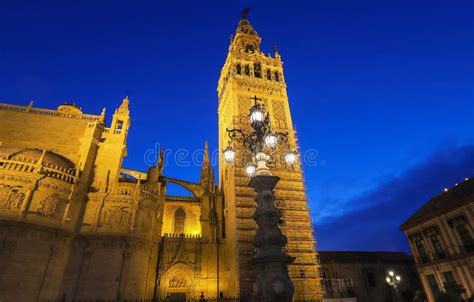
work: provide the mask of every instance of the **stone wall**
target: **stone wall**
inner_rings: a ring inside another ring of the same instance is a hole
[[[0,141],[3,147],[21,150],[27,148],[32,148],[45,149],[62,155],[72,161],[77,163],[80,145],[80,141],[90,120],[76,117],[69,117],[65,115],[59,115],[57,111],[35,108],[29,108],[32,110],[27,112],[8,110],[4,108],[6,106],[0,106]],[[14,106],[23,109],[29,107],[18,106]]]

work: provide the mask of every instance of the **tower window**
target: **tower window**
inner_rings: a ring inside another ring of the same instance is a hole
[[[279,75],[278,71],[275,71],[274,75],[275,81],[279,81]]]
[[[245,75],[249,76],[250,74],[250,68],[248,64],[246,65],[245,66]]]
[[[255,63],[254,66],[254,76],[258,78],[261,78],[262,76],[261,68],[261,64],[259,63]]]
[[[241,65],[240,64],[236,64],[236,73],[240,75],[241,73]]]
[[[174,233],[178,233],[179,234],[184,233],[184,230],[186,215],[185,211],[180,207],[178,210],[176,210],[174,219],[175,217],[174,226]]]
[[[245,51],[247,52],[251,52],[250,53],[254,51],[254,46],[251,44],[247,44],[245,47]]]
[[[123,126],[123,121],[118,120],[116,124],[114,133],[119,134],[122,132]]]
[[[266,74],[267,79],[270,80],[271,80],[271,73],[270,69],[267,69]]]

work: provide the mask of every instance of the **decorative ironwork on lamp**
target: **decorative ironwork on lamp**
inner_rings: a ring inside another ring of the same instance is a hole
[[[386,281],[390,287],[391,286],[395,291],[397,296],[399,296],[399,293],[398,288],[401,281],[401,277],[392,271],[389,271],[387,276],[386,277]]]
[[[230,129],[226,129],[229,139],[229,145],[223,150],[224,160],[228,163],[234,163],[236,153],[231,144],[233,142],[242,144],[246,155],[250,155],[251,160],[255,165],[250,164],[246,166],[246,172],[251,177],[259,175],[271,175],[270,171],[267,164],[279,145],[283,145],[284,151],[283,158],[287,164],[291,166],[295,164],[297,160],[297,153],[290,149],[288,141],[288,132],[281,132],[273,131],[271,127],[269,114],[265,105],[261,103],[261,99],[256,96],[250,98],[254,101],[254,105],[250,109],[249,114],[250,124],[253,131],[247,132],[239,128]]]

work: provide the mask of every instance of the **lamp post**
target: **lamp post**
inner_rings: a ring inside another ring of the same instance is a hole
[[[289,148],[288,139],[288,133],[276,132],[271,129],[269,114],[264,105],[260,103],[261,99],[255,96],[251,98],[254,103],[249,112],[250,124],[252,129],[249,133],[241,129],[226,129],[230,139],[228,147],[223,150],[224,160],[229,163],[234,162],[236,153],[232,147],[231,142],[242,144],[245,152],[241,157],[249,159],[245,169],[251,179],[249,184],[257,193],[256,201],[257,205],[253,218],[259,227],[252,241],[252,245],[258,249],[256,256],[248,262],[256,268],[257,274],[253,288],[252,301],[273,302],[290,302],[294,292],[294,288],[288,274],[287,266],[293,262],[294,258],[286,254],[283,249],[287,242],[287,238],[282,233],[278,225],[282,213],[274,205],[275,196],[273,191],[280,178],[272,175],[267,164],[272,158],[278,145],[282,145],[285,149],[283,157],[288,165],[296,164],[297,154]]]
[[[393,272],[394,271],[389,271],[387,276],[386,277],[386,281],[390,287],[391,286],[394,289],[397,296],[398,298],[399,296],[398,287],[401,281],[401,277]]]

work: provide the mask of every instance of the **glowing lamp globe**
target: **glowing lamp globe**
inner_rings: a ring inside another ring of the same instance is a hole
[[[389,275],[393,277],[394,276],[394,272],[393,271],[389,271]]]
[[[397,281],[401,281],[401,277],[397,275],[396,278]]]
[[[386,277],[386,282],[389,283],[390,283],[391,279],[388,277]]]
[[[227,163],[233,163],[235,159],[235,152],[231,147],[228,147],[223,151],[224,159]]]
[[[253,177],[254,176],[256,171],[256,167],[253,165],[250,164],[246,166],[246,172],[249,177]]]
[[[286,163],[289,165],[294,165],[296,163],[297,157],[295,152],[291,151],[287,153],[286,153],[284,158],[285,158]]]
[[[273,134],[269,134],[265,136],[264,141],[265,139],[265,144],[270,148],[275,148],[277,146],[278,142],[277,136],[276,136]]]
[[[253,109],[250,115],[250,119],[251,123],[258,123],[263,122],[264,118],[264,113],[258,108],[254,108],[256,109]]]

